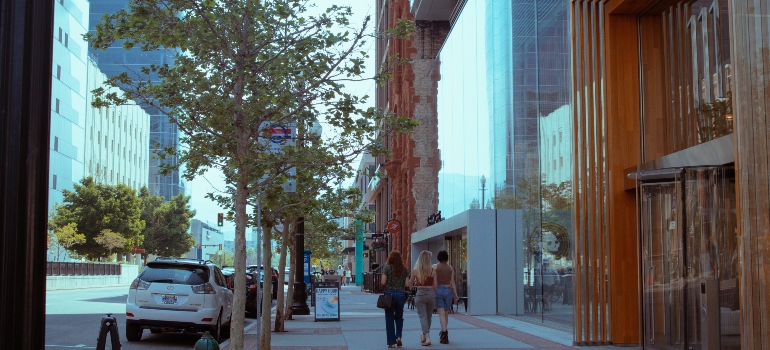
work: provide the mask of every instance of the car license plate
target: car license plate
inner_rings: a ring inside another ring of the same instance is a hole
[[[175,295],[163,295],[162,298],[162,303],[165,304],[177,304],[177,296]]]

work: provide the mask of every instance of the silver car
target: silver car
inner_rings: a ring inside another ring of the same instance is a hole
[[[208,330],[219,343],[228,331],[232,315],[233,293],[228,287],[225,277],[217,266],[210,261],[167,258],[159,258],[147,264],[130,286],[126,307],[126,336],[129,341],[140,341],[144,329],[150,329],[153,334],[166,331],[200,333]]]

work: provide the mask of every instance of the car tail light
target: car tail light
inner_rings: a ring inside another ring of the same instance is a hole
[[[213,320],[213,318],[204,318],[200,321],[205,322],[212,322]]]
[[[214,294],[216,293],[214,288],[209,282],[199,285],[191,286],[193,293],[198,294]]]
[[[130,287],[130,289],[147,290],[149,287],[151,283],[142,280],[138,278],[136,278],[132,283]]]
[[[128,313],[127,311],[126,316],[129,317],[134,317],[134,314],[132,313]]]

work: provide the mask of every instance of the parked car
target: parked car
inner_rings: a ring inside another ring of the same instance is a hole
[[[278,271],[275,267],[271,267],[271,271],[272,271],[271,275],[272,285],[271,295],[272,299],[277,299],[277,291]],[[247,268],[247,272],[258,272],[260,277],[260,288],[264,287],[263,286],[264,276],[264,267],[261,265],[248,265]]]
[[[257,301],[257,286],[256,282],[258,277],[256,272],[250,272],[246,271],[246,298],[245,311],[256,317],[257,313],[257,309],[260,305]],[[228,286],[235,296],[235,281],[234,276],[235,270],[231,267],[223,267],[222,271],[228,283]]]
[[[169,258],[157,258],[145,266],[130,286],[126,306],[126,336],[129,341],[140,341],[144,329],[150,329],[153,334],[166,331],[198,333],[209,331],[217,341],[221,341],[229,331],[232,313],[233,293],[228,287],[226,279],[219,267],[210,261]]]

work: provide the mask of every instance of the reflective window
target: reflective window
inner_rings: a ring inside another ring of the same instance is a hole
[[[442,164],[439,174],[439,209],[446,218],[472,208],[515,209],[520,211],[515,233],[525,239],[519,267],[525,271],[524,291],[510,294],[524,295],[527,315],[572,327],[572,242],[573,238],[571,110],[569,104],[571,92],[568,3],[559,0],[539,1],[492,1],[467,3],[444,44],[435,69],[440,69],[441,79],[438,83],[438,143]]]

